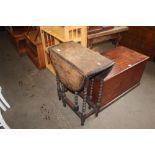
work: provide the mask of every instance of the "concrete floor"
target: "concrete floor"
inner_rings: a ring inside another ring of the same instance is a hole
[[[7,112],[3,113],[4,118],[11,128],[155,128],[155,63],[149,62],[147,65],[141,81],[141,85],[136,88],[117,101],[99,114],[99,117],[92,116],[85,121],[85,126],[81,127],[79,118],[68,108],[64,108],[61,103],[58,99],[56,89],[55,77],[46,69],[42,70],[37,69],[26,55],[19,57],[13,45],[9,41],[5,32],[0,32],[0,84],[3,89],[3,94],[11,106],[11,108]],[[111,48],[113,46],[109,43],[102,46],[102,50],[103,49]]]

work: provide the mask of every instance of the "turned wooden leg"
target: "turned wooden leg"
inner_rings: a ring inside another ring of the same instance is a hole
[[[63,106],[66,107],[66,103],[65,98],[66,98],[65,89],[64,85],[61,83],[62,95]]]
[[[83,99],[82,108],[81,121],[81,125],[84,125],[85,120],[86,118],[85,119],[86,108],[87,96],[87,92],[89,81],[87,78],[86,83],[84,87],[83,94]]]
[[[94,79],[95,78],[91,79],[90,88],[90,92],[89,97],[90,101],[92,101],[93,95],[94,82]],[[89,104],[88,108],[91,109],[91,106]]]
[[[78,92],[75,92],[74,100],[75,104],[74,110],[77,111],[79,110],[78,99]]]
[[[92,49],[93,45],[92,40],[89,40],[88,43],[88,48]]]
[[[81,114],[81,126],[84,126],[85,119],[85,115],[83,114]]]
[[[102,80],[104,79],[100,80],[99,92],[98,96],[98,100],[96,106],[96,118],[98,115],[99,111],[102,99],[103,95],[102,96],[103,92],[103,88],[104,80]]]
[[[116,47],[119,46],[120,41],[122,37],[120,33],[119,32],[118,37],[116,43],[115,47],[116,45]]]
[[[56,76],[57,88],[57,92],[59,100],[61,100],[62,96],[61,90],[61,86],[58,76]]]

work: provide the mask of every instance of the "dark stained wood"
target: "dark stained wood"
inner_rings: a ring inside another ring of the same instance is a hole
[[[88,27],[88,47],[90,48],[95,44],[107,41],[107,40],[111,40],[115,41],[116,46],[118,45],[121,38],[121,34],[129,29],[127,28],[129,27],[121,26],[123,27],[119,26],[115,26],[117,27],[112,26],[108,26],[106,27],[102,26],[96,27],[98,26],[93,26],[91,27],[92,26]]]
[[[26,53],[27,50],[25,38],[25,33],[27,32],[28,28],[28,26],[13,26],[11,27],[6,27],[6,29],[9,35],[11,41],[14,45],[16,48],[19,55],[21,55],[25,53]]]
[[[145,67],[145,65],[149,57],[146,56],[136,52],[132,50],[125,47],[118,47],[115,49],[113,49],[102,54],[104,56],[114,61],[115,63],[111,71],[104,81],[103,98],[102,102],[101,107],[103,107],[112,101],[113,101],[126,92],[140,83],[141,78]],[[97,99],[99,87],[99,82],[96,81],[95,84],[93,97],[95,102]]]
[[[0,26],[0,31],[5,31],[5,27],[4,26]]]
[[[129,26],[129,31],[124,33],[122,36],[122,38],[120,42],[121,45],[128,47],[141,53],[147,55],[152,59],[155,57],[155,25],[154,27],[152,26],[131,26],[130,28]]]
[[[112,26],[88,26],[88,34],[96,33],[106,30],[112,29],[114,27]]]

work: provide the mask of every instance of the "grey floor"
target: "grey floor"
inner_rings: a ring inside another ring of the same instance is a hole
[[[11,128],[77,128],[155,128],[155,63],[151,62],[148,62],[144,73],[141,81],[141,85],[136,88],[124,96],[99,114],[99,117],[96,118],[92,116],[86,120],[85,126],[81,127],[79,118],[68,108],[64,108],[57,98],[55,78],[47,69],[41,70],[37,69],[26,55],[19,57],[13,45],[9,41],[5,32],[0,32],[0,84],[3,89],[3,94],[11,106],[11,108],[7,112],[3,113],[4,118]],[[94,50],[100,50],[101,48],[104,50],[113,46],[109,43],[99,46]]]

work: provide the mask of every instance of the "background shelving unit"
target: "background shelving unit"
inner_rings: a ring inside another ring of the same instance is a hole
[[[5,27],[9,35],[11,41],[16,48],[19,55],[21,55],[25,53],[26,53],[27,49],[26,45],[25,34],[28,30],[28,26],[9,26]]]

